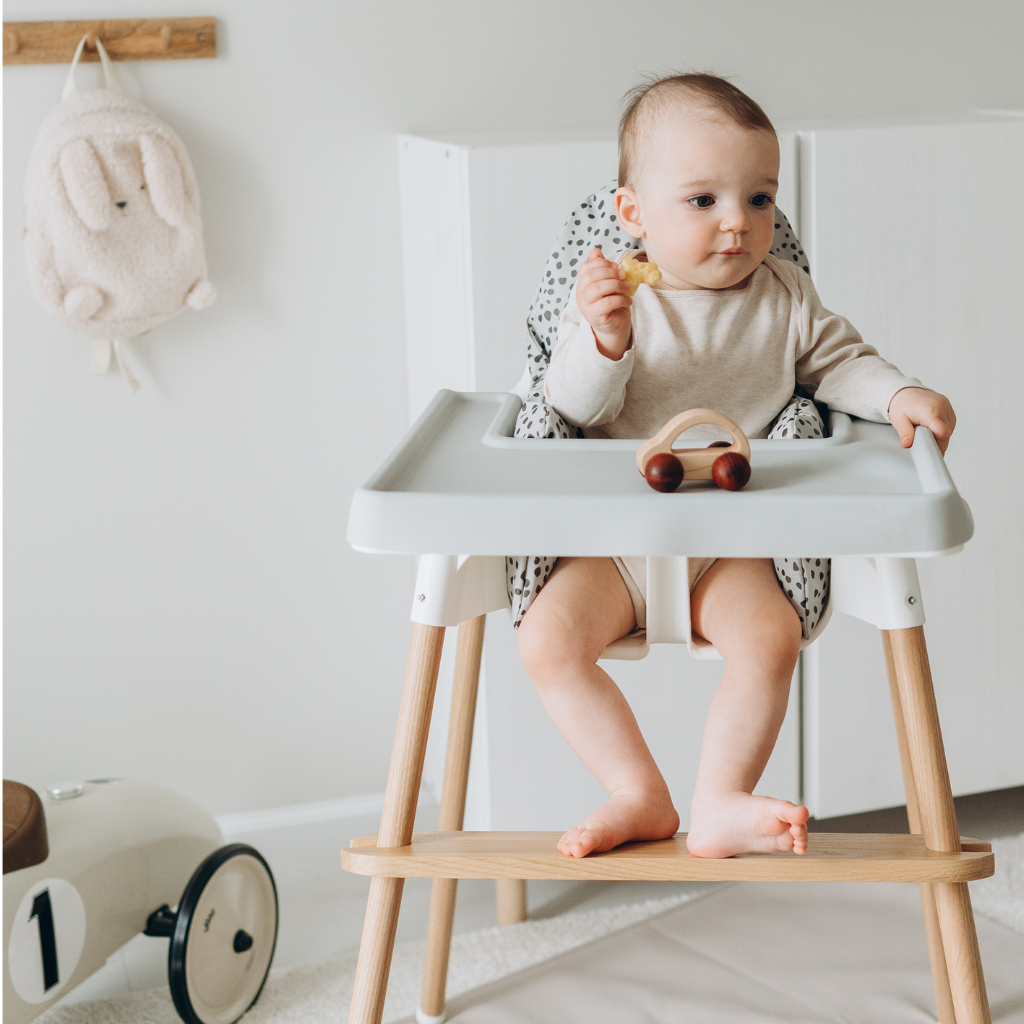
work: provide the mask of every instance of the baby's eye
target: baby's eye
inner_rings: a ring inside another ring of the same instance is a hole
[[[773,204],[773,200],[770,194],[761,193],[755,195],[750,198],[749,203],[756,208],[761,209]]]
[[[713,196],[705,194],[693,197],[687,200],[690,205],[698,209],[707,209],[714,205],[715,201]]]

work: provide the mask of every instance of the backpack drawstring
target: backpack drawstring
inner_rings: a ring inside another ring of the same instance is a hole
[[[116,362],[118,368],[126,384],[133,394],[140,389],[140,384],[133,374],[124,357],[121,347],[124,339],[93,338],[92,353],[90,368],[93,373],[102,374],[109,372],[112,362]]]

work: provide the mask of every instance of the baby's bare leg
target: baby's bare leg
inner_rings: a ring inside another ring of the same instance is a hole
[[[551,719],[574,752],[612,796],[608,802],[563,835],[557,847],[565,855],[580,857],[610,849],[628,840],[665,838],[674,834],[680,823],[666,784],[649,751],[630,708],[617,685],[596,663],[604,649],[636,626],[630,595],[613,561],[608,558],[559,559],[554,572],[525,615],[519,629],[519,649],[524,664]]]
[[[690,599],[693,629],[713,643],[726,660],[726,670],[708,712],[686,846],[694,856],[728,857],[739,853],[784,850],[806,853],[808,810],[786,801],[751,795],[769,759],[783,721],[801,639],[800,621],[778,584],[770,559],[719,559],[699,582]]]

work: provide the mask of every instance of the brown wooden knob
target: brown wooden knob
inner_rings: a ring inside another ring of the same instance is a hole
[[[671,492],[678,488],[684,477],[683,467],[678,458],[671,454],[663,452],[652,456],[645,465],[644,475],[647,482],[653,489],[663,492]]]
[[[728,441],[721,440],[710,443],[707,448],[714,448],[731,447],[732,442]]]
[[[715,482],[720,488],[733,491],[743,488],[749,480],[751,475],[750,463],[744,456],[736,452],[727,452],[717,458],[712,466],[712,476]]]

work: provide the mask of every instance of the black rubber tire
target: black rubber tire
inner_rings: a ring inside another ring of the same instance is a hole
[[[201,1017],[194,1006],[193,994],[189,992],[187,958],[190,938],[198,907],[204,892],[219,870],[232,859],[242,856],[254,859],[265,874],[273,897],[273,935],[266,965],[254,995],[232,1020],[237,1021],[256,1003],[264,987],[273,959],[279,923],[279,910],[276,886],[269,866],[259,852],[246,844],[237,843],[227,845],[213,852],[199,865],[185,888],[178,906],[177,917],[168,952],[168,978],[171,995],[178,1014],[186,1024],[224,1024],[225,1018],[215,1019]],[[252,938],[246,934],[249,944],[245,951],[252,946]],[[236,935],[235,953],[241,953],[237,945],[238,940]]]

